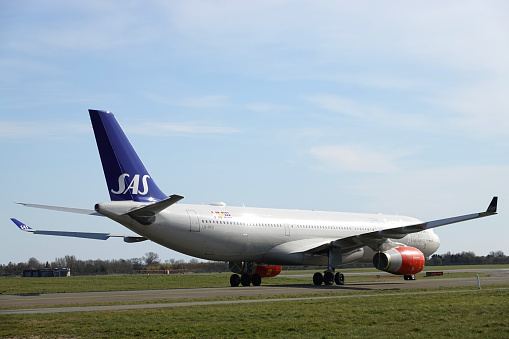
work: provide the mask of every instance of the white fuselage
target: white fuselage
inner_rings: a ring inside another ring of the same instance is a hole
[[[314,211],[290,210],[224,206],[176,204],[157,214],[155,222],[149,226],[142,225],[124,214],[141,203],[129,202],[110,202],[98,204],[103,207],[99,212],[117,221],[138,234],[166,247],[188,255],[209,260],[226,261],[249,261],[268,264],[287,265],[327,265],[327,255],[308,255],[302,252],[308,245],[310,249],[319,242],[330,242],[340,239],[374,231],[421,223],[417,219],[403,216]],[[417,248],[427,257],[434,253],[440,245],[438,236],[431,229],[407,235],[401,239],[393,240],[395,242]],[[365,245],[343,255],[342,263],[359,262],[370,262],[375,252]]]

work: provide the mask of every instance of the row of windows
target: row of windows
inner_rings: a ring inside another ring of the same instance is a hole
[[[225,225],[249,226],[269,227],[283,227],[283,225],[281,224],[277,224],[257,223],[248,223],[232,221],[212,220],[210,220],[202,219],[202,223],[227,224]]]
[[[207,223],[218,224],[232,225],[241,226],[269,227],[282,228],[284,224],[260,223],[248,223],[233,221],[214,220],[202,219],[201,222],[205,224]],[[369,227],[370,228],[359,227],[337,226],[327,226],[305,225],[295,225],[296,228],[301,229],[317,229],[340,230],[347,230],[370,231],[375,231],[375,228]],[[292,229],[294,226],[292,224]]]

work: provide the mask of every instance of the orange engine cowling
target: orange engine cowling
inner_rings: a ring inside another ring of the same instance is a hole
[[[274,277],[281,273],[282,267],[283,266],[273,266],[257,265],[256,269],[253,274],[257,274],[264,278]]]
[[[401,275],[412,275],[421,272],[425,263],[425,259],[423,253],[419,250],[412,247],[403,246],[401,247],[396,247],[384,252],[377,252],[373,258],[373,264],[377,269],[391,273]]]

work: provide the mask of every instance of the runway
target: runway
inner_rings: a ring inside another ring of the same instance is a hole
[[[414,281],[389,281],[354,282],[341,286],[334,285],[328,286],[315,286],[311,284],[279,285],[266,284],[262,286],[181,289],[95,292],[24,295],[0,295],[0,307],[5,309],[0,310],[0,314],[35,313],[81,311],[88,311],[104,309],[128,309],[150,307],[169,307],[170,303],[185,304],[192,305],[202,303],[201,299],[211,299],[223,297],[271,297],[264,299],[259,299],[255,302],[274,300],[274,296],[281,295],[297,295],[307,293],[330,292],[337,292],[337,297],[341,297],[342,292],[349,291],[398,290],[402,289],[417,288],[431,289],[437,287],[447,287],[470,286],[477,289],[477,278],[440,279],[423,277]],[[509,285],[509,270],[487,270],[491,277],[480,277],[481,286],[496,285]],[[85,306],[83,304],[97,303],[121,303],[145,302],[149,303],[141,305]],[[21,307],[46,306],[53,305],[69,305],[65,307],[9,310],[8,308]],[[150,301],[168,300],[165,304],[157,303],[150,305]],[[181,299],[193,300],[190,302],[185,302]],[[220,301],[226,303],[232,303],[232,301]]]

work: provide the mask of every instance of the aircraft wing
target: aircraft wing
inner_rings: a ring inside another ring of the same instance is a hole
[[[35,230],[15,218],[10,219],[17,225],[19,229],[27,232],[31,232],[36,234],[73,237],[93,239],[100,240],[106,240],[112,237],[123,237],[125,242],[132,243],[147,240],[146,238],[138,236],[103,233],[80,232],[60,231]]]
[[[90,215],[97,216],[104,216],[99,213],[93,210],[84,209],[76,208],[72,208],[56,206],[46,205],[33,204],[25,203],[15,203],[22,205],[26,207],[38,208],[51,210],[69,212],[73,213]]]
[[[448,218],[436,220],[410,225],[369,232],[348,237],[339,239],[332,241],[332,246],[338,248],[343,253],[351,251],[364,246],[375,248],[388,240],[386,239],[400,239],[409,234],[418,232],[429,229],[474,219],[480,218],[497,214],[498,197],[493,197],[486,211]],[[324,251],[325,242],[322,242],[311,248],[309,248],[304,252],[311,253],[320,253]]]

